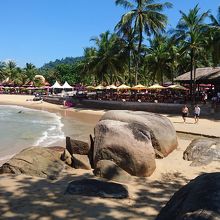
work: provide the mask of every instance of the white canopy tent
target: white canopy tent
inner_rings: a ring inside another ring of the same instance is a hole
[[[73,89],[73,87],[69,85],[67,81],[66,80],[62,87],[64,89]]]
[[[52,86],[49,88],[56,89],[62,89],[63,87],[56,81],[53,86]]]

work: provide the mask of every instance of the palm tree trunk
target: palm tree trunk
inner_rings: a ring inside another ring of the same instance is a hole
[[[196,93],[196,64],[194,60],[193,65],[193,95],[194,93],[193,99],[194,97],[193,101],[194,105],[196,102],[196,95],[195,97]]]
[[[129,78],[129,82],[130,86],[132,86],[131,77],[131,51],[129,48],[129,55],[128,60],[128,64]]]
[[[138,66],[139,62],[139,59],[137,59],[137,61],[135,71],[135,85],[137,85],[138,78],[139,64]]]
[[[113,81],[113,74],[111,70],[110,72],[110,85],[112,85]]]
[[[141,58],[140,60],[141,56],[141,49],[143,37],[142,32],[142,27],[140,24],[139,31],[139,36],[140,34],[138,49],[138,57],[137,66],[137,70],[135,76],[135,83],[137,86],[138,78],[138,74],[140,70],[139,71],[140,64]]]
[[[191,49],[190,56],[190,64],[191,68],[190,73],[190,99],[192,103],[193,100],[193,59],[194,53],[193,49]]]

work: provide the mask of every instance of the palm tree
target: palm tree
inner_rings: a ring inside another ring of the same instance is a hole
[[[169,38],[165,35],[158,35],[154,37],[156,38],[151,39],[149,48],[147,50],[147,54],[145,58],[145,67],[148,71],[149,76],[154,84],[156,80],[159,83],[163,83],[165,78],[171,80],[173,80],[174,75],[173,77],[174,68],[177,68],[176,61],[176,57],[178,53],[175,46],[174,46]]]
[[[121,37],[124,42],[124,47],[123,49],[125,53],[128,58],[128,74],[129,80],[128,78],[128,82],[132,87],[132,83],[131,70],[132,66],[134,66],[135,61],[137,53],[137,45],[138,39],[134,32],[134,31],[132,28],[131,23],[127,23],[127,25],[124,25],[120,22],[116,25],[115,30],[116,30],[119,37]]]
[[[20,70],[21,69],[17,68],[17,66],[15,62],[11,60],[8,60],[10,61],[6,62],[5,71],[6,75],[9,79],[10,82],[15,84],[16,82],[17,84],[17,80],[19,76]]]
[[[162,3],[158,3],[158,1],[156,0],[135,0],[131,1],[127,0],[117,0],[115,1],[116,5],[120,5],[127,9],[131,10],[130,11],[124,14],[116,27],[120,27],[132,25],[133,30],[135,34],[137,34],[139,40],[138,47],[138,53],[140,57],[141,55],[141,49],[143,40],[143,36],[144,32],[149,38],[152,34],[156,35],[162,31],[164,31],[167,23],[167,16],[162,13],[165,8],[171,8],[172,4],[168,2]],[[136,83],[137,85],[137,74],[135,78]],[[140,58],[139,60],[138,64],[140,62]]]
[[[79,63],[78,67],[80,71],[83,75],[84,72],[84,79],[86,74],[87,79],[88,77],[92,80],[91,81],[95,82],[96,81],[95,78],[96,73],[92,71],[94,70],[94,65],[96,57],[97,51],[95,47],[88,47],[84,49],[84,59]]]
[[[6,64],[4,62],[0,62],[0,82],[6,79],[7,76],[5,70]]]
[[[189,53],[190,59],[190,66],[191,71],[190,78],[191,79],[190,86],[190,91],[191,97],[192,99],[193,91],[193,83],[194,85],[194,90],[195,88],[195,81],[197,62],[196,58],[198,59],[202,54],[203,51],[204,53],[204,49],[207,45],[207,40],[206,36],[208,31],[207,25],[205,25],[204,21],[208,16],[210,12],[206,11],[205,13],[199,14],[200,9],[197,4],[193,9],[190,10],[188,14],[184,13],[185,12],[180,11],[182,17],[180,19],[178,23],[175,31],[174,38],[175,38],[182,44],[186,54]]]
[[[108,31],[103,33],[98,37],[95,37],[91,39],[91,40],[95,42],[95,47],[88,49],[88,47],[85,51],[84,69],[86,70],[86,73],[93,74],[95,74],[96,78],[99,82],[106,82],[113,83],[113,81],[117,81],[117,79],[121,76],[117,73],[122,73],[125,71],[126,65],[124,65],[126,57],[123,50],[122,51],[123,46],[123,42],[116,34],[112,34]]]
[[[35,66],[31,63],[26,63],[26,65],[24,69],[25,79],[26,77],[26,83],[29,83],[34,81],[34,78],[37,73],[37,70]]]
[[[212,15],[210,15],[210,18],[212,22],[210,25],[211,33],[212,33],[211,35],[212,37],[210,45],[211,45],[212,56],[214,64],[215,65],[219,64],[220,62],[220,5],[218,8],[217,18]]]

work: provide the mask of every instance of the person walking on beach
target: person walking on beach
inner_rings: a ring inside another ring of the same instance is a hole
[[[207,102],[208,97],[206,92],[204,93],[203,94],[203,103],[206,104]]]
[[[182,108],[182,117],[185,124],[186,121],[186,117],[188,116],[189,112],[187,105],[183,105],[185,106]]]
[[[194,109],[194,113],[195,123],[196,125],[198,123],[201,109],[200,108],[197,104]]]

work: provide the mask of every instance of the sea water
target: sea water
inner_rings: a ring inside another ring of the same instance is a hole
[[[14,154],[27,147],[34,146],[48,146],[59,141],[65,139],[65,135],[62,129],[63,125],[61,117],[53,113],[16,106],[1,106],[0,104],[0,160],[4,160],[10,158]]]

